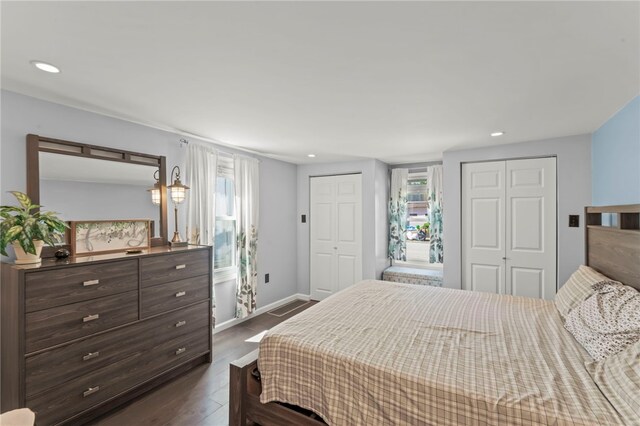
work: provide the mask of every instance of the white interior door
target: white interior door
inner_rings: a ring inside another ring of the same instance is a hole
[[[553,299],[556,292],[556,158],[540,158],[538,159],[510,160],[506,162],[506,274],[505,281],[507,294],[538,298]]]
[[[505,194],[505,160],[496,162],[470,163],[462,164],[462,232],[463,236],[462,265],[462,288],[468,290],[505,294],[505,247],[504,242],[505,216],[504,212]]]
[[[556,158],[541,158],[462,164],[462,289],[539,298],[552,299],[556,292]]]
[[[310,179],[310,277],[311,299],[320,300],[361,280],[362,276],[362,215],[361,174],[315,177]]]

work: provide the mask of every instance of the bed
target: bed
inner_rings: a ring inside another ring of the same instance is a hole
[[[552,301],[377,281],[365,281],[335,295],[275,327],[263,338],[259,350],[235,362],[231,366],[230,424],[321,425],[435,424],[440,425],[478,424],[627,424],[634,420],[621,417],[600,391],[583,365],[591,358],[566,330]],[[587,208],[587,263],[596,266],[604,274],[640,289],[640,233],[635,222],[640,205],[631,209],[629,218],[616,228],[601,227],[600,213],[626,211],[627,206],[612,206],[604,208]]]

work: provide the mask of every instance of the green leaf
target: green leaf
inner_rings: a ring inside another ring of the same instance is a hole
[[[24,222],[23,227],[26,229],[31,229],[38,225],[36,225],[36,218],[32,217],[28,217]]]
[[[3,239],[4,239],[9,242],[13,241],[17,235],[18,235],[23,231],[23,227],[21,226],[12,226],[5,234],[4,232]]]
[[[36,254],[35,244],[34,246],[33,241],[30,237],[25,237],[23,236],[19,241],[22,248],[26,253],[32,254]]]
[[[30,198],[25,194],[21,192],[17,191],[10,191],[16,198],[19,202],[22,207],[26,210],[30,209],[30,208],[32,204]]]
[[[3,218],[4,216],[4,215],[9,213],[10,212],[22,212],[23,210],[17,207],[13,206],[1,206],[0,209],[2,210]]]

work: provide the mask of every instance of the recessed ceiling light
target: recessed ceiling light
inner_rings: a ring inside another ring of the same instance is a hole
[[[496,137],[501,136],[505,134],[505,132],[501,131],[497,131],[499,132],[494,132],[490,134],[492,137]]]
[[[51,64],[40,61],[31,61],[32,66],[33,65],[37,68],[43,71],[51,73],[60,73],[60,69],[55,66]]]
[[[314,158],[317,156],[314,154],[308,154],[308,157],[310,158]]]

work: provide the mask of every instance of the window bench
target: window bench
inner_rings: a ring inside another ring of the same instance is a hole
[[[442,278],[443,274],[441,270],[424,269],[398,266],[392,266],[383,271],[383,280],[386,281],[398,282],[402,283],[442,287]]]

